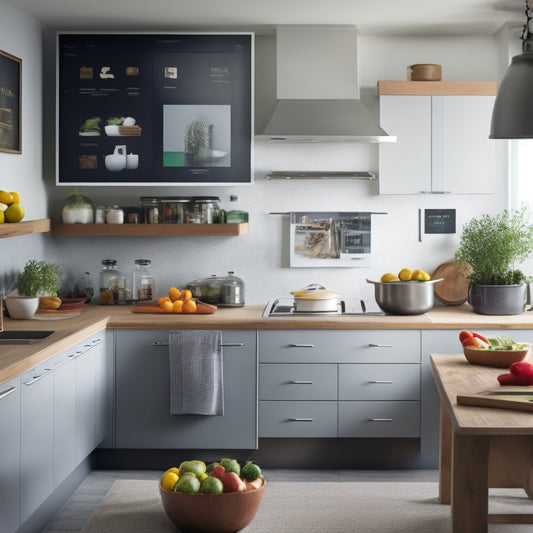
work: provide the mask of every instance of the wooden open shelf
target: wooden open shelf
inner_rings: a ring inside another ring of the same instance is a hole
[[[51,224],[49,219],[41,219],[37,220],[25,221],[17,223],[6,223],[0,224],[0,238],[12,237],[35,233],[44,233],[50,231]]]
[[[243,235],[248,233],[248,223],[229,223],[227,224],[52,224],[52,235],[57,236],[95,236],[148,237],[183,236],[234,236]]]
[[[485,95],[492,96],[497,94],[497,81],[406,81],[380,80],[378,83],[378,95]]]

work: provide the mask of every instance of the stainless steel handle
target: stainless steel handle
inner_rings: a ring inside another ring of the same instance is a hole
[[[391,380],[369,380],[368,383],[371,384],[392,384],[395,383]]]
[[[244,346],[244,342],[222,342],[221,345],[223,347],[240,347]],[[151,342],[150,346],[167,346],[169,345],[168,341],[156,341],[152,343]]]
[[[368,346],[371,347],[392,347],[392,345],[390,344],[381,344],[369,343]]]
[[[291,384],[310,384],[310,385],[314,384],[314,381],[310,380],[292,380],[288,382]]]
[[[47,375],[53,370],[49,368],[47,368],[43,373],[37,376],[35,376],[30,380],[26,382],[24,382],[24,385],[29,386],[33,385],[34,384],[43,378]]]
[[[300,348],[312,348],[315,346],[312,344],[290,343],[288,346],[288,347],[293,348],[293,347]]]
[[[371,422],[391,422],[394,420],[391,418],[369,418],[368,421]]]
[[[83,351],[78,351],[76,352],[67,356],[72,359],[73,359],[77,358],[83,354],[84,353],[86,353]]]
[[[289,418],[288,421],[295,422],[313,422],[314,420],[314,418],[305,418],[298,417],[294,418]]]
[[[14,392],[19,388],[15,386],[11,386],[11,387],[0,393],[0,400],[8,396]]]

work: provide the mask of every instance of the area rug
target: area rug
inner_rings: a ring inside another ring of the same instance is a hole
[[[438,504],[438,484],[433,482],[404,483],[390,482],[271,482],[267,486],[261,506],[254,520],[242,532],[247,533],[317,533],[449,533],[451,529],[450,506]],[[100,505],[91,516],[83,528],[81,533],[175,533],[180,531],[168,520],[161,503],[157,481],[135,480],[119,480],[114,483]],[[533,503],[525,497],[525,492],[514,489],[499,489],[496,496],[490,498],[490,512],[531,512]],[[513,532],[521,531],[522,526],[490,524],[489,531],[505,531],[511,526]]]

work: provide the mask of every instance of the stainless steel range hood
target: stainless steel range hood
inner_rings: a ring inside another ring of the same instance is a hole
[[[319,27],[293,26],[276,28],[276,45],[277,103],[272,115],[263,132],[255,137],[258,142],[362,142],[367,143],[396,142],[396,137],[388,135],[376,122],[373,116],[358,98],[357,75],[357,33],[353,26],[331,26]]]

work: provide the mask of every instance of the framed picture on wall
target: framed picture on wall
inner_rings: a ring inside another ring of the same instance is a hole
[[[6,52],[0,50],[0,151],[21,154],[21,82],[22,60]]]
[[[61,185],[197,185],[244,184],[252,182],[253,100],[253,33],[181,33],[177,34],[141,33],[60,33],[57,37],[57,131],[56,184]]]

